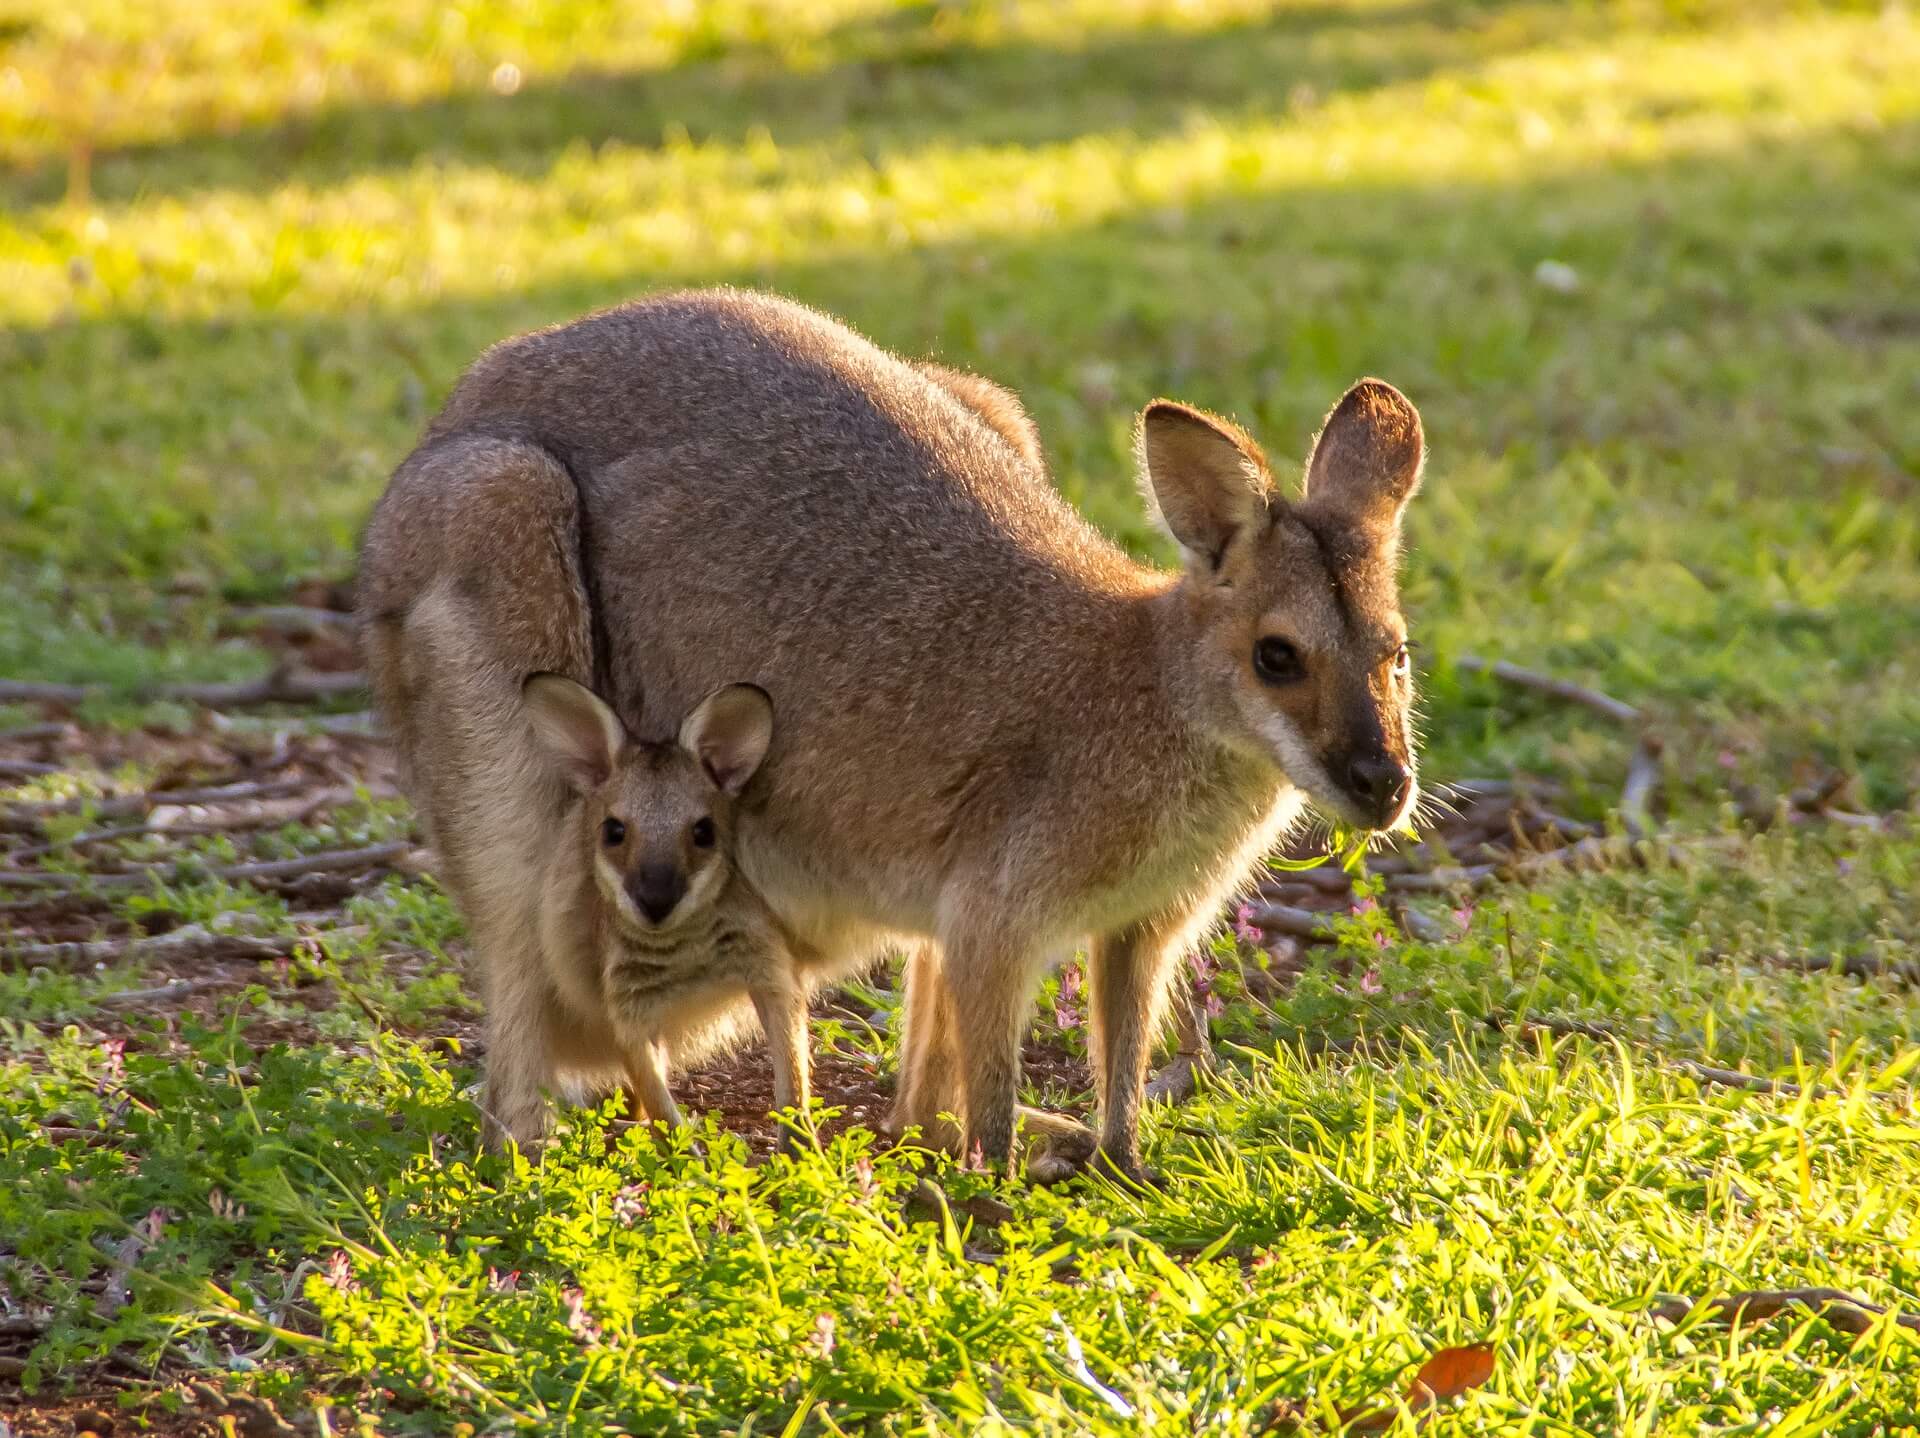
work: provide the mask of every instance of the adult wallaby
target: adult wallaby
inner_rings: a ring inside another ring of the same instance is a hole
[[[600,1087],[625,1079],[644,1117],[678,1122],[666,1076],[730,1042],[756,1012],[770,1041],[776,1108],[807,1103],[806,979],[797,950],[733,864],[734,799],[760,765],[773,733],[772,705],[764,690],[741,683],[718,688],[689,711],[671,740],[640,741],[587,685],[595,670],[592,603],[579,561],[578,493],[565,469],[509,441],[471,436],[424,445],[398,471],[366,531],[360,578],[363,646],[377,703],[397,742],[408,787],[440,853],[443,877],[469,919],[488,1007],[487,1093],[482,1105],[489,1142],[534,1142],[548,1129],[547,1092],[562,1076]]]
[[[753,680],[778,696],[782,721],[767,766],[743,795],[738,862],[784,923],[836,968],[909,944],[908,1018],[895,1118],[933,1133],[948,1112],[987,1159],[1008,1160],[1015,1137],[1020,1043],[1042,966],[1082,941],[1089,943],[1093,1045],[1105,1159],[1136,1175],[1142,1082],[1171,970],[1308,799],[1348,824],[1394,826],[1414,801],[1410,674],[1395,581],[1400,515],[1417,484],[1424,452],[1417,413],[1390,385],[1363,380],[1333,408],[1314,447],[1302,498],[1283,498],[1257,445],[1234,425],[1167,400],[1149,405],[1138,425],[1139,466],[1186,566],[1178,575],[1139,565],[1094,531],[1048,484],[1033,429],[1014,397],[983,380],[900,361],[817,312],[771,297],[727,291],[664,295],[498,345],[470,369],[429,431],[428,445],[512,444],[511,460],[473,458],[449,484],[479,483],[470,464],[564,465],[581,487],[581,545],[599,585],[610,699],[624,717],[646,701],[684,708],[729,679]]]

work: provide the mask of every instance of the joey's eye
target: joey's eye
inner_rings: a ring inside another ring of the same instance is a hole
[[[608,847],[616,847],[623,843],[626,836],[626,827],[620,819],[608,817],[603,823],[601,831],[604,845]]]
[[[693,843],[697,848],[706,849],[713,847],[716,840],[716,831],[712,818],[702,817],[691,826],[690,836]]]
[[[1266,636],[1256,642],[1253,657],[1253,665],[1257,675],[1265,683],[1279,685],[1297,682],[1305,677],[1305,665],[1296,647],[1286,639],[1275,636]]]
[[[1410,673],[1411,665],[1410,651],[1407,645],[1403,642],[1393,656],[1393,670],[1396,675],[1404,677]]]

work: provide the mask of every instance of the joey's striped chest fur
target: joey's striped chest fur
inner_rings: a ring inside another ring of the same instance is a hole
[[[742,882],[735,878],[714,905],[669,932],[642,934],[607,929],[603,937],[602,977],[608,1009],[616,1021],[644,1024],[656,1016],[661,1005],[708,988],[736,991],[764,965],[770,926],[757,904],[750,904]]]

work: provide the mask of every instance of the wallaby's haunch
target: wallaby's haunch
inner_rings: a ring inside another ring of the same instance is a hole
[[[678,1121],[666,1075],[734,1039],[752,1009],[770,1040],[776,1107],[807,1104],[806,982],[787,938],[733,863],[735,797],[755,772],[772,737],[772,707],[766,692],[745,683],[718,688],[690,710],[673,741],[640,742],[582,681],[593,674],[592,606],[579,562],[577,501],[573,478],[542,453],[507,439],[473,437],[421,448],[397,473],[366,532],[361,571],[362,640],[377,701],[397,741],[407,785],[441,855],[443,877],[469,919],[488,1005],[488,1077],[484,1109],[489,1142],[537,1140],[548,1128],[546,1093],[563,1075],[592,1086],[626,1081],[646,1118]]]
[[[641,699],[681,713],[724,682],[749,679],[778,696],[782,720],[768,763],[743,796],[737,861],[785,925],[832,970],[908,944],[908,1020],[895,1117],[1004,1161],[1015,1142],[1020,1042],[1042,966],[1079,943],[1089,944],[1093,1046],[1106,1160],[1136,1174],[1142,1082],[1171,970],[1308,799],[1352,825],[1390,828],[1414,802],[1410,680],[1395,574],[1401,513],[1418,482],[1424,446],[1415,409],[1388,384],[1363,380],[1335,406],[1316,442],[1300,497],[1283,496],[1255,442],[1229,423],[1165,400],[1147,407],[1137,430],[1141,474],[1186,562],[1179,575],[1140,566],[1091,529],[1049,486],[1031,424],[1014,398],[984,380],[901,361],[809,309],[752,293],[704,292],[653,298],[499,345],[475,363],[433,425],[422,451],[512,443],[512,465],[561,464],[579,481],[584,569],[598,579],[609,700],[630,719]],[[440,482],[447,504],[484,483],[466,468]],[[963,1136],[941,1129],[941,1113],[960,1117]]]

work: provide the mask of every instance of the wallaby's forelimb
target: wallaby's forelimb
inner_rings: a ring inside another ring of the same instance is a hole
[[[1091,947],[1089,969],[1091,1050],[1101,1103],[1100,1146],[1109,1163],[1131,1178],[1144,1173],[1138,1149],[1139,1112],[1151,1048],[1160,1028],[1169,976],[1178,960],[1177,939],[1185,935],[1186,926],[1148,923],[1097,938]]]
[[[959,1126],[940,1115],[949,1114],[964,1123],[968,1109],[958,1048],[957,1022],[939,950],[929,942],[909,948],[904,965],[905,1020],[893,1124],[896,1134],[917,1126],[922,1144],[959,1155],[964,1137]]]

